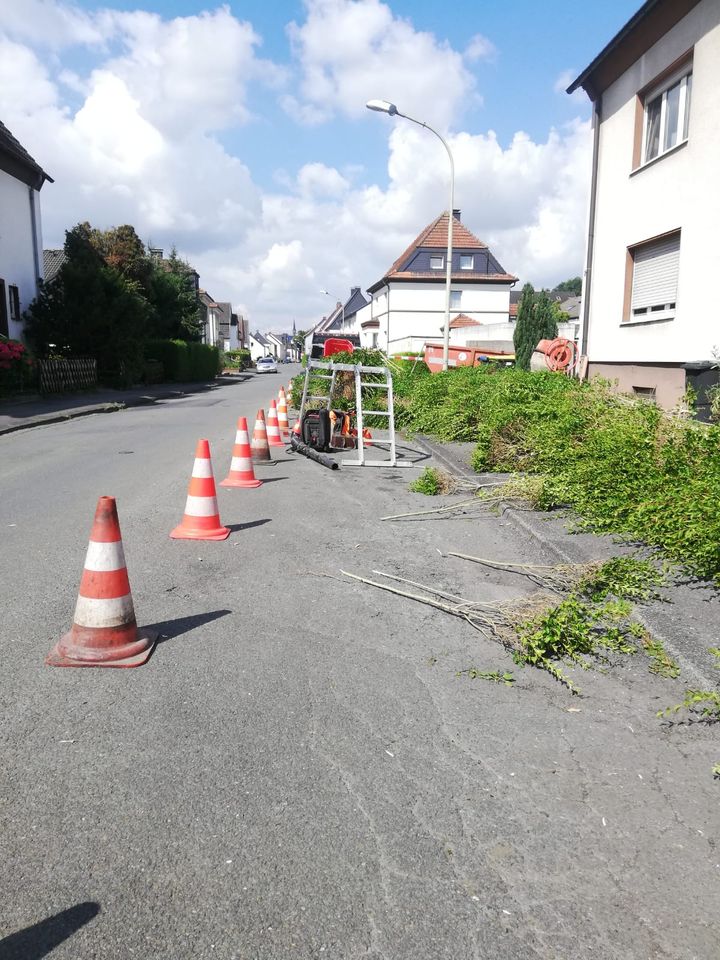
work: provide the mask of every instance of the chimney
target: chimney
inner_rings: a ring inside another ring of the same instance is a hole
[[[461,211],[459,208],[455,208],[454,210],[453,208],[453,216],[455,220],[461,221]]]

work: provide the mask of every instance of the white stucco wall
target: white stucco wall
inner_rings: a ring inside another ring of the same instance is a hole
[[[26,309],[37,294],[38,269],[42,275],[42,239],[40,216],[39,193],[0,169],[0,279],[4,280],[9,332],[10,338],[21,339],[23,325],[10,319],[9,286],[18,286],[21,313]],[[31,209],[31,198],[35,209],[37,245],[34,251]]]
[[[588,353],[592,362],[682,362],[710,359],[712,346],[720,343],[720,326],[707,291],[720,272],[720,245],[717,239],[717,225],[720,220],[720,192],[718,184],[720,165],[720,5],[717,0],[703,0],[603,93],[600,135],[595,240],[589,310]],[[632,173],[636,93],[694,47],[693,80],[687,143]],[[681,232],[678,290],[674,320],[622,325],[627,247],[679,228]]]
[[[374,294],[371,304],[371,315],[380,322],[379,345],[393,353],[408,350],[421,350],[426,341],[440,339],[445,320],[445,288],[443,284],[417,282],[391,283],[388,288],[382,288]],[[497,323],[507,320],[509,309],[510,284],[469,284],[453,283],[452,290],[461,292],[460,305],[451,307],[451,317],[461,313],[485,323]]]

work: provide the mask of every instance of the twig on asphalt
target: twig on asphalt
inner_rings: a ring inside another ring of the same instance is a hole
[[[495,569],[524,576],[537,585],[560,594],[564,593],[575,588],[580,581],[599,567],[599,562],[571,564],[559,564],[553,565],[500,562],[456,552],[448,552],[446,556],[452,556],[480,564]]]

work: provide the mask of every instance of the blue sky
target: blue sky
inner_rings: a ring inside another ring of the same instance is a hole
[[[488,242],[508,270],[538,284],[551,284],[580,271],[589,169],[589,106],[583,96],[568,97],[562,89],[598,52],[637,9],[639,0],[609,0],[602,4],[579,4],[569,0],[439,3],[435,0],[309,0],[305,2],[205,4],[184,0],[116,0],[105,5],[83,0],[4,0],[0,28],[0,117],[57,180],[42,191],[46,244],[61,244],[64,230],[82,218],[101,226],[132,221],[144,238],[168,247],[173,242],[197,267],[215,299],[229,299],[263,329],[309,323],[321,308],[316,289],[348,290],[351,285],[369,286],[421,228],[444,208],[446,163],[435,139],[408,124],[363,110],[363,100],[382,96],[436,125],[449,135],[458,168],[458,203],[470,228]]]

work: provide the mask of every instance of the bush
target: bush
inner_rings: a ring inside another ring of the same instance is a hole
[[[35,364],[24,345],[17,341],[0,337],[0,396],[5,396],[31,389],[37,385],[37,376]]]
[[[187,382],[214,379],[220,370],[220,353],[217,347],[180,340],[149,340],[144,345],[146,360],[160,361],[163,365],[165,380],[177,382]]]
[[[429,376],[415,376],[401,402],[405,426],[447,441],[477,441],[472,464],[477,471],[522,471],[544,476],[543,498],[546,505],[571,505],[584,519],[584,525],[596,531],[615,532],[663,549],[671,560],[680,562],[697,575],[720,581],[720,515],[706,506],[720,501],[720,427],[673,419],[653,404],[613,393],[609,384],[596,380],[584,384],[560,374],[548,372],[529,373],[516,369],[459,368]]]
[[[252,364],[250,350],[242,348],[225,352],[222,358],[224,367],[242,370],[246,369]]]

